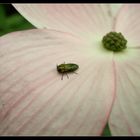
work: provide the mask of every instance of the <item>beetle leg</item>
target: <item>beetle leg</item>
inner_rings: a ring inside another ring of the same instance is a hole
[[[66,73],[68,80],[69,78],[69,77],[67,73]]]
[[[62,75],[61,80],[63,80],[63,72]]]

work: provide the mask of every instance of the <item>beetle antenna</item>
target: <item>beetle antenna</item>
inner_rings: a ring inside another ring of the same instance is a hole
[[[79,73],[74,72],[73,73],[77,74]]]

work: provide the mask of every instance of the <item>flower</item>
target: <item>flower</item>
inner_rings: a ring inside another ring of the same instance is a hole
[[[101,135],[108,120],[112,135],[140,135],[140,113],[139,109],[140,103],[139,95],[140,87],[140,77],[139,72],[140,64],[139,60],[140,56],[140,41],[139,37],[140,29],[139,24],[140,8],[139,4],[126,5],[117,7],[114,10],[111,5],[99,4],[43,4],[15,4],[14,6],[33,24],[39,28],[49,28],[47,29],[36,29],[25,31],[11,33],[0,38],[0,98],[1,102],[0,109],[0,135]],[[110,51],[104,48],[102,42],[103,36],[112,31],[121,32],[127,40],[127,47],[124,51],[118,52]],[[79,65],[78,75],[69,74],[69,80],[65,77],[61,81],[61,74],[57,73],[56,64],[61,64],[64,62],[69,63],[71,62]]]

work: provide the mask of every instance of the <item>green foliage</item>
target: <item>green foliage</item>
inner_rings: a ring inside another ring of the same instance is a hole
[[[10,32],[12,32],[22,30],[30,29],[35,28],[32,24],[31,24],[23,17],[9,4],[0,4],[0,36],[1,36]],[[12,8],[12,11],[15,11],[9,14],[8,12],[8,8],[10,7],[10,11]]]
[[[107,124],[103,132],[102,136],[111,136],[111,131],[110,133],[109,125]]]

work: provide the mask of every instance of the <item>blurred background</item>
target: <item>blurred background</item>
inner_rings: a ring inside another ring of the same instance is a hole
[[[31,24],[22,16],[21,16],[11,4],[0,4],[0,36],[4,35],[11,32],[24,30],[29,29],[31,29],[36,28]],[[107,124],[105,128],[102,136],[111,136],[111,134],[108,126]]]
[[[0,4],[0,36],[1,36],[10,32],[21,30],[36,28],[31,24],[17,12],[15,8],[10,4]]]

